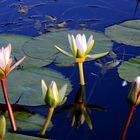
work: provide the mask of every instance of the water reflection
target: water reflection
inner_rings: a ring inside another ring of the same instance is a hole
[[[136,6],[134,12],[134,17],[136,15],[139,5],[140,0],[136,0]]]
[[[85,86],[83,86],[81,85],[78,90],[75,97],[74,102],[68,105],[64,106],[55,112],[55,115],[63,112],[64,111],[69,111],[69,116],[72,127],[73,126],[77,128],[81,127],[79,126],[85,123],[83,122],[86,122],[90,130],[91,129],[92,131],[93,127],[93,124],[91,120],[90,111],[90,109],[95,109],[100,111],[107,112],[107,110],[103,107],[99,106],[95,104],[89,104],[85,102],[85,97],[86,93],[85,90]]]

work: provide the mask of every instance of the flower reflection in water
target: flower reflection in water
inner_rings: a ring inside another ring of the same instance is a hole
[[[70,115],[69,114],[71,125],[76,127],[77,128],[81,127],[79,126],[81,125],[85,122],[86,122],[88,126],[91,130],[93,129],[93,125],[90,117],[90,109],[95,109],[100,111],[107,112],[107,110],[103,107],[93,104],[89,104],[85,103],[85,86],[80,85],[79,89],[78,90],[73,103],[68,105],[64,106],[55,112],[55,115],[67,110],[69,111]]]

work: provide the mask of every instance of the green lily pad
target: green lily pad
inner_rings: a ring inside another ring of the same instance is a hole
[[[91,34],[94,34],[95,44],[92,51],[91,50],[91,54],[100,53],[106,52],[111,50],[112,46],[112,43],[109,38],[106,37],[103,33],[95,31],[89,30],[73,30],[69,31],[70,30],[65,31],[55,32],[51,33],[47,33],[35,38],[24,44],[23,51],[26,52],[24,53],[32,58],[34,58],[39,59],[45,62],[49,61],[49,62],[53,60],[56,56],[57,53],[58,55],[57,56],[56,61],[60,63],[69,63],[67,64],[74,62],[74,59],[67,57],[59,53],[59,55],[58,52],[54,47],[56,45],[65,50],[69,52],[71,52],[70,47],[68,43],[68,34],[73,34],[75,35],[79,33],[83,34],[84,33],[87,37],[88,39]]]
[[[20,134],[12,133],[7,133],[3,140],[26,140],[24,139],[29,140],[49,140],[45,138],[34,137]]]
[[[140,56],[137,56],[139,57],[129,59],[129,60],[125,62],[121,65],[119,66],[118,71],[120,77],[125,80],[129,82],[131,82],[138,76],[140,76]]]
[[[118,25],[114,25],[107,28],[106,27],[105,34],[113,40],[119,43],[121,43],[134,46],[140,47],[140,20],[131,20],[124,22]]]
[[[6,47],[10,42],[12,46],[12,55],[15,55],[20,52],[18,51],[21,51],[21,48],[25,42],[29,41],[31,38],[32,37],[21,35],[7,34],[0,34],[0,47]]]
[[[20,111],[15,111],[14,114],[15,119],[18,131],[19,130],[24,130],[28,131],[26,130],[30,131],[35,130],[33,131],[37,130],[40,131],[45,121],[45,118],[42,116],[38,114],[33,114],[26,112],[21,111],[19,112]],[[8,112],[5,113],[6,121],[6,125],[8,129],[11,129],[10,120],[9,122],[8,116]],[[48,130],[49,131],[53,126],[52,122],[50,122]]]
[[[31,37],[22,35],[8,34],[0,34],[0,48],[2,47],[6,47],[10,42],[12,46],[12,56],[14,56],[18,59],[19,59],[25,55],[21,48],[22,48],[23,45],[27,42],[33,38]],[[27,60],[22,63],[22,65],[26,66],[30,66],[34,65],[38,66],[38,63],[40,63],[40,60],[38,60],[38,61],[31,58],[28,58],[27,56]],[[39,65],[40,67],[40,64]]]
[[[21,49],[24,45],[26,43],[30,40],[35,40],[31,38],[33,37],[21,35],[7,34],[0,34],[0,48],[2,47],[6,47],[10,42],[12,46],[12,56],[14,56],[18,59],[19,59],[25,55],[26,56],[27,56],[27,59],[26,60],[22,62],[22,64],[24,67],[35,66],[33,67],[38,67],[48,64],[53,61],[53,59],[45,60],[39,59],[41,58],[32,57],[28,56],[28,54],[27,54]],[[36,49],[35,51],[37,51]]]
[[[56,81],[58,88],[60,88],[65,84],[69,85],[68,86],[67,94],[70,93],[71,89],[71,84],[69,80],[67,79],[61,74],[55,71],[45,68],[34,68],[34,69],[16,70],[11,72],[7,79],[7,87],[8,93],[10,97],[10,101],[11,103],[15,103],[19,98],[21,96],[20,100],[19,100],[18,104],[27,105],[40,105],[45,104],[42,94],[41,83],[41,79],[44,79],[48,86],[50,84],[52,80]],[[0,102],[4,102],[3,93],[0,87]]]

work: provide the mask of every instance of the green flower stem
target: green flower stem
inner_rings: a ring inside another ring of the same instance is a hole
[[[49,109],[48,115],[43,126],[41,130],[40,135],[45,135],[46,130],[47,130],[52,117],[54,110],[55,107],[53,106],[52,105]]]
[[[80,79],[80,83],[81,85],[85,85],[84,77],[83,68],[83,62],[78,62],[79,72]]]
[[[4,97],[8,111],[9,119],[10,119],[11,127],[12,131],[15,132],[16,130],[16,125],[13,112],[12,109],[9,99],[6,87],[6,80],[5,79],[1,79],[1,84],[4,96]]]

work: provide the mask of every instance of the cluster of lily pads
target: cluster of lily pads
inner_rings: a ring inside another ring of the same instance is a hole
[[[80,90],[78,96],[83,97],[81,98],[75,99],[75,103],[63,108],[65,109],[71,109],[73,114],[76,110],[81,111],[80,118],[79,122],[75,124],[76,115],[72,116],[71,120],[71,124],[78,126],[83,123],[85,119],[90,129],[92,129],[92,124],[88,115],[87,108],[98,107],[93,105],[84,103],[83,94],[83,87],[85,83],[84,77],[83,64],[86,60],[94,60],[102,57],[108,54],[112,46],[112,42],[106,37],[101,33],[94,31],[61,31],[63,32],[45,34],[38,37],[33,38],[24,36],[10,35],[0,35],[0,39],[2,40],[0,45],[3,46],[7,44],[5,43],[11,42],[12,46],[12,58],[11,55],[11,46],[10,44],[5,48],[0,49],[0,76],[1,84],[5,98],[4,99],[7,106],[10,121],[11,125],[11,130],[15,132],[17,128],[15,121],[14,116],[10,102],[11,100],[12,104],[16,102],[25,105],[38,105],[43,104],[44,100],[49,109],[48,114],[46,120],[45,119],[39,135],[45,135],[47,129],[48,129],[54,109],[58,106],[64,104],[67,98],[66,93],[70,93],[71,89],[71,86],[68,80],[61,75],[52,70],[41,67],[54,61],[60,65],[68,65],[72,66],[75,61],[78,64],[81,89]],[[139,71],[130,74],[126,72],[127,67],[134,68],[139,66],[139,56],[131,59],[129,61],[122,64],[119,68],[119,76],[126,80],[130,82],[137,76],[139,75]],[[140,82],[139,77],[134,80],[132,85],[132,89],[129,94],[128,98],[131,103],[132,109],[131,115],[134,109],[139,103],[139,96]],[[6,128],[5,120],[4,116],[1,116],[0,123],[0,132],[1,138],[4,136]],[[127,129],[128,121],[122,135],[122,140],[126,135]],[[106,33],[110,37],[113,29],[106,29]],[[29,100],[34,93],[35,98],[33,102]],[[15,83],[12,81],[19,82],[15,89]],[[41,87],[43,95],[42,98],[40,95]],[[10,75],[10,73],[15,67],[16,69]],[[68,40],[69,44],[66,42],[68,33]],[[12,61],[16,61],[14,65],[12,65]],[[41,80],[41,86],[37,83]],[[87,42],[86,36],[90,37]],[[94,53],[93,55],[89,55],[89,52]],[[9,102],[8,91],[10,96],[10,100]],[[19,60],[18,60],[21,56],[25,56]],[[79,105],[79,101],[81,103],[82,100],[82,105]],[[94,40],[91,34],[94,34]],[[6,78],[7,80],[7,89],[6,86]],[[0,98],[3,99],[3,98],[0,94]],[[113,39],[118,37],[112,37]],[[28,60],[24,61],[25,58]],[[22,78],[18,80],[21,76]],[[45,80],[47,83],[46,85]],[[104,110],[103,108],[100,109]]]
[[[57,50],[58,50],[62,53],[70,57],[73,57],[78,64],[79,65],[80,83],[83,86],[85,83],[84,79],[83,66],[83,62],[85,61],[86,57],[89,57],[95,59],[100,58],[108,54],[108,52],[103,53],[99,54],[92,55],[88,55],[92,48],[94,44],[93,36],[91,35],[87,43],[85,34],[81,35],[82,34],[78,34],[76,37],[69,35],[68,36],[69,43],[72,51],[72,54],[69,53],[56,46],[55,46]],[[26,58],[25,56],[23,57],[19,60],[13,65],[12,64],[13,58],[12,60],[11,53],[11,44],[8,45],[8,46],[4,48],[2,47],[0,51],[0,74],[1,86],[3,91],[4,97],[8,112],[12,132],[16,132],[18,130],[17,129],[12,108],[10,103],[8,94],[6,86],[6,80],[11,71],[15,68],[19,66],[22,61]],[[49,110],[48,115],[44,124],[40,132],[40,135],[45,135],[45,133],[48,127],[55,108],[56,107],[61,105],[65,103],[66,99],[65,95],[67,88],[67,84],[66,84],[58,91],[57,85],[55,81],[52,81],[50,85],[48,87],[43,79],[41,82],[43,96],[45,101],[46,105],[48,105],[50,109]],[[5,131],[6,127],[4,126],[6,125],[4,117],[2,115],[1,120],[1,127],[0,131],[1,131],[0,137],[3,138]]]

